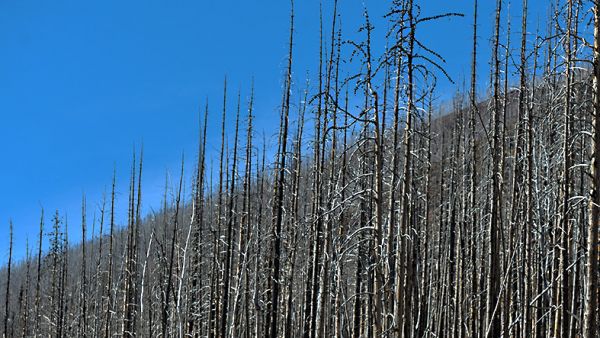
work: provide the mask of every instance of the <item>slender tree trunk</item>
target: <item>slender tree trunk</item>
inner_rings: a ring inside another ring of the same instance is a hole
[[[282,225],[283,221],[283,199],[285,186],[286,159],[291,89],[292,83],[292,61],[293,43],[294,21],[294,2],[291,0],[289,50],[284,100],[284,104],[282,108],[282,122],[280,134],[280,150],[277,168],[277,179],[275,187],[276,197],[275,196],[273,227],[273,269],[271,283],[272,287],[271,296],[271,308],[268,314],[267,322],[270,326],[267,337],[272,338],[276,338],[278,334],[278,314],[280,283],[280,270]]]
[[[34,328],[33,332],[36,337],[41,334],[40,332],[41,310],[41,285],[42,247],[43,234],[44,222],[44,211],[42,207],[41,213],[38,242],[37,268],[36,278],[35,301],[35,319]]]
[[[81,281],[80,302],[80,306],[79,331],[78,335],[81,337],[87,337],[87,296],[87,281],[86,270],[87,270],[86,261],[86,203],[85,194],[82,199],[82,222],[81,226],[82,234],[82,248],[81,255],[82,253],[81,268]]]
[[[9,332],[8,329],[10,313],[9,310],[10,298],[11,270],[12,264],[13,242],[13,224],[11,219],[9,226],[9,254],[7,268],[7,277],[5,299],[4,324],[4,336],[7,337],[9,336]],[[12,328],[13,323],[11,323]]]
[[[589,338],[597,336],[598,332],[597,320],[598,314],[598,225],[600,218],[600,170],[598,161],[600,161],[600,2],[596,1],[593,8],[594,20],[593,74],[593,109],[592,122],[593,128],[592,133],[593,137],[591,150],[592,156],[590,170],[591,182],[589,206],[589,216],[588,223],[586,269],[585,273],[586,281],[585,289],[583,335],[584,337]]]
[[[220,337],[225,338],[228,331],[229,302],[230,284],[233,274],[230,272],[232,264],[233,254],[233,238],[234,212],[236,200],[235,195],[237,168],[237,157],[238,139],[240,104],[240,94],[238,94],[238,106],[236,116],[233,156],[233,162],[231,172],[231,179],[228,206],[227,225],[226,242],[227,244],[223,280],[224,286],[223,288],[222,307],[220,330]]]
[[[409,273],[408,266],[412,264],[410,257],[411,249],[407,246],[411,243],[404,237],[409,231],[409,216],[411,200],[411,163],[412,139],[413,127],[412,122],[414,111],[414,67],[413,62],[416,24],[413,15],[413,0],[409,0],[407,9],[409,29],[407,60],[408,83],[407,84],[407,101],[406,122],[404,132],[404,157],[402,187],[402,193],[400,201],[401,211],[397,238],[396,261],[395,295],[396,301],[394,309],[394,318],[396,325],[396,333],[398,337],[403,336],[410,336],[410,331],[412,323],[410,309],[411,305],[409,300],[412,295],[412,288],[411,283],[412,277]]]
[[[166,337],[172,333],[168,332],[171,325],[169,319],[171,315],[170,308],[171,298],[172,280],[174,272],[173,272],[175,264],[176,247],[178,244],[178,228],[180,207],[182,190],[184,173],[184,161],[182,157],[180,177],[178,190],[175,205],[175,213],[173,219],[173,230],[171,239],[169,259],[165,297],[165,303],[162,312],[162,336]]]
[[[555,316],[554,329],[555,336],[567,337],[570,330],[568,326],[569,322],[569,282],[568,273],[570,245],[569,237],[571,232],[570,228],[569,207],[571,176],[570,174],[571,166],[570,162],[571,154],[569,145],[571,141],[571,96],[572,92],[571,85],[572,79],[571,66],[572,54],[571,50],[572,28],[572,17],[573,9],[571,0],[568,1],[567,28],[565,47],[566,60],[565,61],[565,93],[564,112],[563,169],[561,227],[559,230],[560,236],[560,258],[558,270],[559,278],[559,289],[557,290],[556,303],[559,308]]]
[[[113,256],[115,216],[115,196],[116,174],[116,170],[113,174],[112,186],[111,195],[111,206],[110,227],[109,242],[108,271],[108,275],[106,285],[106,291],[108,296],[107,305],[107,311],[105,324],[104,337],[105,338],[112,336],[111,331],[111,316],[113,312],[113,301],[112,292],[111,285],[112,287],[113,261]]]

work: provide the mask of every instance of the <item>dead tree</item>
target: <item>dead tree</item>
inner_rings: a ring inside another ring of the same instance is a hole
[[[175,205],[175,212],[173,218],[173,229],[171,238],[167,277],[165,295],[165,300],[162,311],[162,336],[166,337],[171,334],[169,330],[170,328],[170,323],[169,318],[171,315],[170,309],[171,301],[171,296],[173,283],[172,279],[173,279],[175,263],[175,257],[176,253],[175,251],[178,241],[178,228],[180,207],[184,172],[184,161],[182,156],[181,170]]]
[[[9,330],[8,329],[10,313],[9,310],[10,296],[11,270],[12,264],[13,242],[13,225],[12,220],[9,223],[9,255],[7,269],[7,278],[5,298],[4,324],[4,337],[12,336],[12,333],[9,334]],[[11,322],[11,327],[13,325]]]
[[[292,63],[294,20],[294,2],[291,0],[290,26],[289,49],[286,79],[282,111],[282,123],[280,127],[279,151],[277,165],[277,178],[275,186],[275,201],[273,211],[273,225],[272,229],[273,243],[272,255],[273,265],[272,276],[270,281],[271,287],[271,294],[270,309],[267,314],[266,323],[269,328],[267,337],[272,338],[276,338],[278,334],[277,328],[278,322],[278,311],[281,282],[280,279],[281,242],[283,217],[283,199],[285,188],[285,178],[287,149],[288,127],[289,121],[290,101],[292,82]]]
[[[559,283],[556,298],[556,302],[558,309],[555,317],[554,328],[554,335],[557,336],[567,337],[570,331],[569,326],[569,274],[568,268],[569,264],[570,242],[569,237],[571,233],[569,214],[569,208],[571,177],[571,151],[569,145],[571,141],[571,118],[572,110],[571,105],[572,85],[572,28],[573,2],[569,0],[567,8],[567,21],[565,47],[565,96],[564,101],[563,162],[562,195],[561,228],[558,230],[560,234],[560,240]]]
[[[230,286],[232,275],[231,270],[233,255],[233,239],[234,213],[236,200],[235,195],[237,168],[238,128],[239,124],[240,102],[240,94],[238,94],[238,106],[236,116],[233,156],[233,162],[231,172],[231,179],[229,195],[227,221],[226,244],[226,250],[225,263],[223,275],[223,293],[221,309],[220,337],[224,338],[227,336],[228,330],[229,302]]]
[[[140,157],[139,174],[137,178],[137,190],[136,187],[136,162],[134,153],[130,183],[129,200],[128,225],[127,232],[128,236],[125,265],[125,294],[123,308],[124,315],[122,329],[123,335],[134,337],[136,336],[138,313],[138,294],[137,290],[138,268],[138,250],[140,218],[141,190],[141,183],[143,163],[142,159],[143,153],[143,149]]]
[[[488,265],[489,269],[487,279],[486,324],[486,329],[485,336],[496,337],[501,336],[500,317],[498,310],[500,290],[500,264],[499,260],[500,252],[499,242],[500,238],[501,212],[501,183],[502,177],[501,168],[501,164],[500,113],[500,74],[499,45],[500,15],[502,7],[502,0],[498,0],[496,9],[495,32],[493,52],[493,67],[494,71],[493,84],[493,113],[492,176],[491,184],[492,184],[491,212],[488,230]]]
[[[104,338],[111,336],[111,319],[113,311],[113,299],[111,287],[112,286],[114,253],[115,210],[115,199],[116,177],[116,169],[113,172],[111,195],[111,207],[109,238],[107,277],[104,289],[107,295],[107,308],[104,329]]]
[[[477,198],[477,159],[476,127],[477,103],[477,31],[478,1],[474,0],[473,34],[472,49],[471,72],[470,104],[469,115],[470,142],[469,146],[471,154],[469,173],[469,220],[471,224],[470,229],[471,234],[470,238],[471,286],[470,326],[469,327],[472,334],[478,333],[479,301],[478,291],[477,260],[476,252],[478,225],[477,208],[476,204]]]
[[[587,246],[586,269],[585,274],[586,280],[585,291],[583,333],[583,337],[595,337],[598,333],[597,319],[598,315],[598,225],[600,218],[600,168],[598,168],[600,157],[600,2],[596,1],[592,9],[594,17],[593,73],[593,89],[592,96],[593,100],[592,131],[592,146],[591,153],[592,155],[590,168],[591,184],[588,210],[589,216],[587,227]]]
[[[78,335],[82,337],[87,337],[88,330],[87,327],[87,301],[88,295],[86,294],[87,290],[87,277],[86,254],[86,240],[87,242],[86,233],[86,200],[85,195],[82,198],[82,221],[81,225],[82,237],[82,241],[81,245],[82,249],[81,254],[82,254],[81,263],[81,288],[79,297],[80,305],[79,303],[80,311],[80,316],[78,322],[79,330]]]
[[[208,101],[205,107],[203,124],[202,125],[203,131],[199,139],[199,145],[196,177],[194,197],[193,214],[194,225],[192,241],[192,259],[191,263],[192,269],[191,275],[190,306],[187,331],[188,335],[195,337],[199,337],[202,328],[199,321],[201,308],[200,304],[201,300],[202,274],[202,258],[203,254],[201,246],[201,238],[204,227],[204,204],[205,202],[204,189],[206,157],[206,138],[208,119]]]

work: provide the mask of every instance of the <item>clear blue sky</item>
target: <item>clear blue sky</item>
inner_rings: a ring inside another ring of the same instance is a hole
[[[197,146],[198,112],[208,97],[211,107],[208,151],[218,149],[223,76],[228,75],[230,97],[229,114],[233,118],[236,91],[241,88],[244,100],[248,97],[251,78],[255,78],[257,135],[263,130],[270,136],[275,134],[287,48],[289,2],[284,0],[120,1],[40,1],[0,1],[0,153],[2,157],[0,168],[0,229],[4,235],[0,241],[0,264],[7,261],[9,220],[13,219],[15,230],[15,257],[24,258],[26,237],[30,238],[31,249],[36,247],[40,208],[45,208],[47,230],[55,209],[68,216],[71,241],[79,241],[81,196],[87,194],[89,222],[105,191],[109,192],[113,167],[117,170],[119,218],[126,212],[127,182],[133,146],[144,143],[144,210],[158,209],[167,171],[177,177],[181,154],[186,153],[188,171],[192,168]],[[465,18],[446,19],[424,25],[418,33],[421,40],[446,57],[448,72],[460,83],[469,72],[471,43],[472,1],[422,0],[424,16],[448,11],[465,13]],[[319,0],[296,0],[295,80],[303,86],[306,72],[317,73]],[[349,1],[340,0],[344,33],[351,38],[362,23],[363,3],[368,7],[378,35],[383,36],[388,25],[380,19],[390,4],[381,0]],[[494,1],[482,0],[480,7],[480,81],[484,86],[487,78]],[[547,1],[535,0],[532,4],[531,26],[545,16]],[[440,97],[450,97],[456,87],[443,80],[439,88]],[[520,3],[511,8],[513,23],[519,23]],[[323,0],[326,23],[331,15],[331,1]],[[385,42],[378,38],[375,48],[381,51]],[[233,130],[230,118],[228,131]],[[512,30],[518,34],[520,26]]]

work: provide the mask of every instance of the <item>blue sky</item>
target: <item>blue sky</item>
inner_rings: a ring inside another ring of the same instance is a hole
[[[15,226],[15,257],[24,258],[26,238],[30,237],[30,247],[36,248],[40,208],[45,208],[47,230],[55,210],[68,217],[71,241],[79,241],[81,198],[86,193],[90,220],[101,201],[103,192],[109,193],[113,167],[117,170],[119,220],[126,213],[127,182],[133,148],[143,143],[145,164],[143,205],[146,212],[159,206],[167,172],[177,176],[182,153],[186,155],[188,172],[192,167],[197,147],[198,113],[208,97],[210,106],[208,151],[218,151],[223,79],[227,74],[229,86],[228,133],[232,132],[235,101],[238,89],[246,102],[251,81],[254,77],[257,138],[264,131],[268,138],[277,131],[278,113],[287,48],[289,2],[280,0],[124,1],[39,1],[0,1],[0,152],[2,159],[0,170],[0,230],[6,235],[10,218]],[[448,11],[465,13],[465,18],[446,19],[424,25],[418,33],[421,40],[447,58],[447,69],[458,84],[468,75],[470,66],[472,1],[422,0],[423,15],[433,15]],[[305,73],[317,73],[319,0],[297,0],[294,76],[298,91],[305,82]],[[388,0],[343,1],[339,2],[344,34],[351,38],[362,23],[363,6],[367,6],[376,29],[374,35],[384,36],[387,25],[381,18],[388,8]],[[488,67],[494,1],[483,0],[480,6],[479,50],[480,82],[485,87]],[[531,4],[530,26],[545,16],[547,1],[537,0]],[[443,99],[452,96],[456,86],[442,80],[438,94]],[[0,264],[7,260],[8,236],[0,240]],[[519,24],[520,3],[511,7],[512,23]],[[331,14],[331,1],[324,1],[326,28]],[[385,42],[380,38],[374,41],[376,50],[382,51]],[[519,35],[520,25],[512,30]]]

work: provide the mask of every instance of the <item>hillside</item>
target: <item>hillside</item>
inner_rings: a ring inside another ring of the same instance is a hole
[[[96,220],[66,221],[58,210],[53,223],[40,228],[40,240],[50,243],[48,253],[32,245],[34,256],[20,262],[11,262],[1,270],[0,311],[4,336],[100,337],[119,336],[164,337],[543,337],[598,337],[598,239],[600,174],[594,164],[600,153],[600,100],[600,3],[567,1],[549,20],[548,36],[528,38],[526,0],[520,39],[513,50],[503,43],[501,13],[507,6],[498,1],[493,48],[491,87],[486,97],[476,91],[477,35],[475,31],[471,89],[456,94],[448,113],[440,115],[434,84],[444,78],[442,57],[419,41],[419,26],[457,13],[425,18],[414,0],[393,1],[388,18],[394,42],[384,55],[371,55],[371,32],[368,15],[361,42],[344,41],[334,14],[329,38],[323,38],[318,88],[298,88],[294,81],[294,15],[291,11],[289,45],[280,110],[277,148],[272,156],[253,126],[253,96],[234,107],[223,106],[221,119],[207,109],[201,119],[197,161],[191,183],[179,178],[165,189],[164,200],[155,213],[142,215],[144,175],[142,154],[132,160],[127,224],[115,224],[115,190],[103,201]],[[207,128],[222,125],[221,148],[211,169],[206,144]],[[227,142],[224,125],[228,115],[235,115],[233,144]],[[596,52],[584,43],[589,24],[595,29]],[[66,227],[81,226],[83,241],[66,237]],[[342,76],[358,68],[359,75]]]

